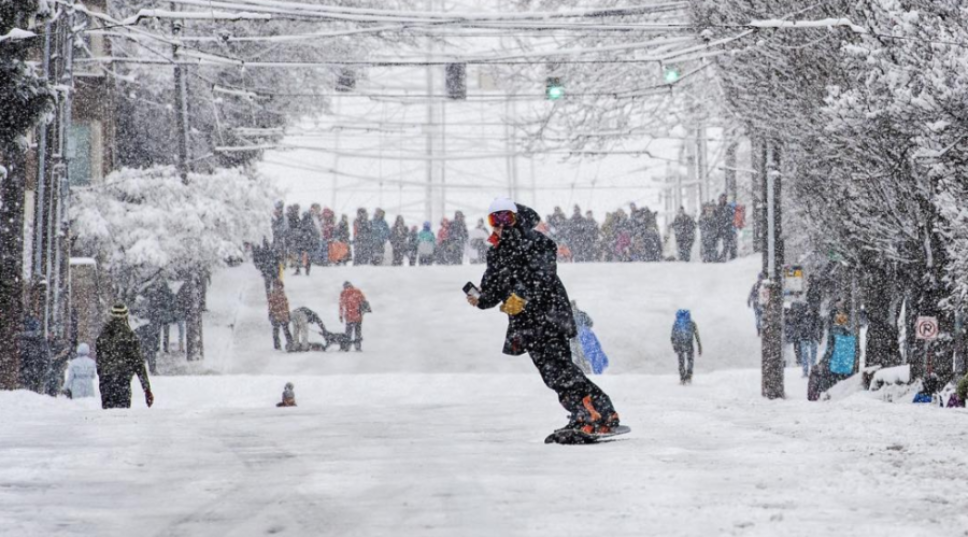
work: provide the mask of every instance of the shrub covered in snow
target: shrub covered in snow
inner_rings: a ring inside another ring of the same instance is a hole
[[[123,169],[108,176],[103,184],[75,191],[71,209],[72,229],[77,238],[77,247],[98,255],[103,266],[110,275],[119,297],[130,298],[145,285],[159,278],[175,280],[188,271],[208,271],[222,265],[230,258],[242,256],[245,241],[256,241],[269,234],[269,217],[277,193],[265,178],[239,169],[221,169],[212,174],[190,174],[188,184],[184,185],[174,167],[156,167],[148,169]]]

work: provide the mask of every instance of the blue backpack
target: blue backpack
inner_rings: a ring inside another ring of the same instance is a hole
[[[856,337],[852,335],[834,335],[834,348],[830,360],[829,368],[832,373],[840,375],[848,375],[853,374],[856,349]]]
[[[683,344],[687,344],[691,343],[693,336],[691,314],[689,310],[683,310],[677,310],[676,319],[673,328],[673,337],[675,341]]]

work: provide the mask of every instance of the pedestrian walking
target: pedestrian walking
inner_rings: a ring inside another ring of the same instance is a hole
[[[747,306],[753,310],[755,318],[755,324],[758,337],[762,335],[762,323],[763,309],[760,300],[760,293],[762,285],[766,278],[765,272],[761,272],[758,276],[756,283],[752,287],[749,296],[748,294]]]
[[[702,353],[702,347],[698,327],[691,317],[691,311],[682,309],[677,311],[671,334],[671,342],[678,357],[680,380],[681,385],[691,384],[693,375],[694,361],[694,356],[696,349],[693,345],[694,339],[700,357]]]
[[[122,408],[130,408],[131,400],[131,379],[137,375],[145,395],[145,400],[148,407],[153,405],[154,399],[150,386],[148,374],[138,339],[130,327],[128,320],[128,307],[119,303],[110,310],[110,319],[102,330],[96,341],[97,355],[97,370],[103,409]]]
[[[90,356],[89,344],[81,343],[77,348],[75,356],[68,364],[67,373],[67,379],[61,392],[70,398],[75,399],[91,397],[95,396],[94,381],[97,375],[97,366],[94,360]]]

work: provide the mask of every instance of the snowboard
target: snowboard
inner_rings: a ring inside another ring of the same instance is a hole
[[[607,439],[616,436],[629,433],[631,430],[628,426],[620,425],[613,428],[611,432],[602,434],[590,434],[572,429],[564,429],[555,431],[544,440],[546,444],[556,443],[559,444],[591,444],[603,439]]]

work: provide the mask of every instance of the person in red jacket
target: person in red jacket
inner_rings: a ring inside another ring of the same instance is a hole
[[[362,292],[347,281],[343,285],[344,288],[341,294],[339,304],[339,316],[340,322],[346,322],[346,336],[354,343],[356,351],[361,351],[362,333],[361,327],[363,318],[363,313],[368,312],[368,305],[365,297]]]

